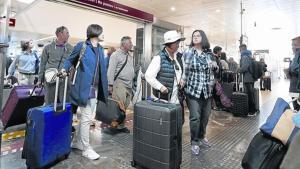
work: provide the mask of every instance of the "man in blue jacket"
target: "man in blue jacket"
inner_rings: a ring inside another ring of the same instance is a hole
[[[255,110],[254,91],[254,83],[255,81],[250,71],[250,67],[252,62],[252,52],[249,50],[247,50],[247,46],[244,44],[243,43],[240,47],[241,58],[240,62],[240,66],[239,73],[242,73],[243,75],[243,86],[245,90],[245,91],[248,95],[249,113],[249,115],[255,115],[256,110]]]
[[[97,160],[100,156],[92,148],[89,143],[89,136],[90,124],[93,118],[93,108],[91,103],[95,92],[93,91],[97,91],[97,99],[105,102],[105,101],[108,96],[108,88],[106,62],[105,63],[103,48],[99,45],[100,37],[102,33],[102,27],[95,24],[91,24],[87,29],[87,40],[84,42],[79,42],[74,48],[71,54],[66,60],[63,67],[61,73],[66,77],[66,71],[68,70],[73,66],[75,66],[80,55],[81,50],[85,45],[85,52],[80,61],[80,65],[77,70],[77,74],[75,78],[75,84],[71,86],[70,95],[70,102],[75,105],[77,105],[81,112],[81,117],[79,126],[79,130],[77,136],[73,142],[72,147],[77,149],[82,150],[82,156],[92,160]]]

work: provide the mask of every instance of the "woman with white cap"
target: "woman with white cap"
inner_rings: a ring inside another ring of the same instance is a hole
[[[163,50],[158,53],[158,55],[154,56],[145,74],[145,78],[148,83],[152,86],[153,90],[153,95],[157,99],[160,92],[160,99],[166,102],[178,104],[180,103],[178,95],[179,88],[179,83],[181,79],[182,73],[182,69],[181,54],[177,52],[179,45],[180,41],[182,41],[186,38],[182,38],[180,34],[175,30],[165,32],[164,37],[164,46]]]
[[[218,67],[216,62],[212,61],[213,56],[210,49],[210,45],[206,35],[203,30],[195,30],[192,34],[192,40],[189,48],[183,52],[184,70],[183,75],[181,83],[180,81],[181,86],[185,86],[185,91],[187,104],[190,112],[190,130],[192,150],[193,154],[198,155],[200,151],[200,145],[210,147],[210,145],[205,137],[206,131],[206,126],[207,126],[211,110],[211,103],[212,89],[214,84],[214,80],[213,71],[217,71]]]

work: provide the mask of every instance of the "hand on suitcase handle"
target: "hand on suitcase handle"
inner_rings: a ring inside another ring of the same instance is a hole
[[[163,93],[168,93],[168,89],[164,86],[163,85],[160,89],[160,92]]]
[[[61,69],[60,72],[57,73],[57,76],[62,78],[70,75],[70,74],[68,71],[67,73],[65,69]]]

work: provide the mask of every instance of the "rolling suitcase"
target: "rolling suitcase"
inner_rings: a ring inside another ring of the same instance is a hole
[[[139,167],[151,169],[179,169],[181,164],[182,156],[182,115],[181,108],[180,104],[172,104],[155,102],[149,100],[145,101],[141,101],[136,103],[134,107],[134,115],[133,138],[133,156],[132,167]]]
[[[64,99],[62,104],[57,104],[58,87],[59,83],[59,77],[56,81],[56,85],[55,98],[54,105],[43,106],[30,109],[27,114],[27,126],[24,146],[23,149],[23,157],[26,158],[26,163],[27,167],[32,169],[41,168],[47,167],[53,164],[57,161],[63,158],[67,158],[71,150],[71,134],[72,118],[71,105],[66,103],[67,78],[66,76],[64,95]]]
[[[270,90],[271,92],[271,78],[269,77],[264,77],[263,80],[263,88],[266,90]]]
[[[287,149],[280,141],[274,138],[267,136],[265,136],[260,132],[255,135],[250,144],[242,160],[242,168],[245,169],[279,169],[281,163],[286,153]]]
[[[248,96],[247,94],[243,92],[243,86],[242,88],[242,92],[239,91],[233,92],[231,99],[233,103],[233,105],[230,110],[231,112],[234,116],[242,117],[246,117],[247,116],[249,111]],[[238,86],[238,78],[237,76],[239,75],[236,75],[236,86]],[[242,82],[243,84],[243,75],[241,75]],[[237,88],[238,89],[240,87],[237,87]]]
[[[8,127],[12,126],[26,123],[26,114],[29,109],[35,107],[43,105],[44,101],[44,97],[43,88],[39,88],[35,86],[15,86],[11,89],[4,89],[4,95],[9,95],[6,101],[4,100],[6,102],[2,110],[3,110],[2,121],[5,130]]]

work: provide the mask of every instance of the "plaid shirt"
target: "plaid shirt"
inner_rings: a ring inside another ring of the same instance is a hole
[[[192,48],[187,49],[183,54],[184,64],[184,71],[183,76],[182,78],[186,85],[185,86],[185,92],[188,94],[193,96],[197,98],[200,98],[202,91],[205,98],[206,99],[212,96],[212,90],[214,83],[214,78],[212,68],[212,56],[211,54],[202,52],[201,54],[198,53],[196,49],[192,47]]]

